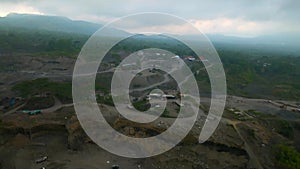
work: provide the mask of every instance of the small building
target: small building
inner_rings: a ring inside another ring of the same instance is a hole
[[[177,55],[176,55],[171,58],[173,59],[177,59],[181,58]]]
[[[187,56],[186,59],[190,61],[195,61],[195,58],[192,56]]]
[[[162,94],[158,93],[151,93],[147,96],[151,99],[154,98],[161,98],[162,96]]]
[[[243,113],[238,111],[234,112],[235,115],[243,115]]]
[[[161,96],[164,98],[171,99],[176,99],[176,96],[167,94],[165,94]]]
[[[137,64],[135,63],[124,63],[126,64],[122,64],[121,67],[123,69],[137,69]]]
[[[204,56],[200,56],[200,60],[203,62],[207,62],[208,61]]]

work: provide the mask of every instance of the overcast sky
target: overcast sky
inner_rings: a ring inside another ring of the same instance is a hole
[[[142,12],[162,12],[172,14],[184,18],[193,24],[202,31],[206,33],[217,33],[229,35],[250,36],[260,35],[268,33],[287,32],[300,32],[300,0],[0,0],[0,16],[5,16],[10,12],[65,16],[73,19],[90,21],[98,23],[106,23],[120,17],[131,14]]]

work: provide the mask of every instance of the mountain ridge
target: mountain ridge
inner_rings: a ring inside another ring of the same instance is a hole
[[[72,20],[66,17],[58,16],[37,15],[29,14],[22,14],[10,13],[5,17],[1,17],[0,20],[0,25],[2,25],[8,27],[13,27],[29,29],[36,30],[42,30],[60,32],[72,33],[76,33],[90,35],[92,34],[100,28],[102,27],[102,25],[90,22],[78,20]]]

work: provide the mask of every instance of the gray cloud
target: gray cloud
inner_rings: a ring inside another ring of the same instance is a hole
[[[57,0],[46,1],[34,0],[1,0],[0,3],[25,3],[38,9],[42,12],[51,14],[77,16],[83,13],[92,15],[103,15],[119,17],[125,15],[133,13],[154,11],[175,14],[190,18],[205,18],[209,19],[217,17],[231,17],[233,18],[240,17],[251,20],[258,20],[281,19],[288,20],[299,19],[299,15],[300,1],[296,0],[245,0],[235,1],[213,0],[209,1],[193,0],[185,1],[163,0],[165,1],[157,0],[113,0],[109,1],[105,0],[79,0],[75,1],[71,0],[63,0],[65,1]]]
[[[214,0],[209,1],[205,0],[173,1],[175,0],[108,0],[75,0],[77,1],[69,0],[53,0],[49,1],[43,0],[44,1],[36,0],[0,0],[0,9],[3,4],[24,4],[33,8],[45,14],[65,16],[76,19],[82,19],[95,21],[97,20],[106,22],[112,18],[120,17],[126,15],[141,12],[161,12],[168,13],[182,17],[186,19],[203,20],[222,18],[237,19],[241,19],[245,21],[262,23],[267,22],[273,22],[277,25],[284,25],[288,27],[300,27],[300,12],[298,12],[300,8],[300,1],[296,0],[244,0],[236,1]],[[149,17],[149,20],[145,21],[145,25],[153,23],[153,19]]]

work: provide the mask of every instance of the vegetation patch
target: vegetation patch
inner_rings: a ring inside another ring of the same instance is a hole
[[[294,134],[294,131],[292,127],[289,122],[288,122],[284,120],[280,120],[278,123],[278,126],[276,127],[276,131],[280,134],[288,138],[293,138]]]
[[[50,81],[46,78],[40,78],[34,80],[24,81],[17,84],[11,89],[16,92],[17,92],[23,97],[27,97],[38,94],[49,93],[57,97],[63,102],[71,102],[72,100],[72,86],[71,82],[58,82]]]
[[[146,111],[151,107],[150,103],[146,100],[141,100],[139,101],[133,102],[132,104],[137,110],[142,111]]]
[[[277,164],[278,168],[287,169],[300,169],[300,154],[294,147],[283,145],[278,145],[274,146],[274,151],[276,162],[276,166]]]

